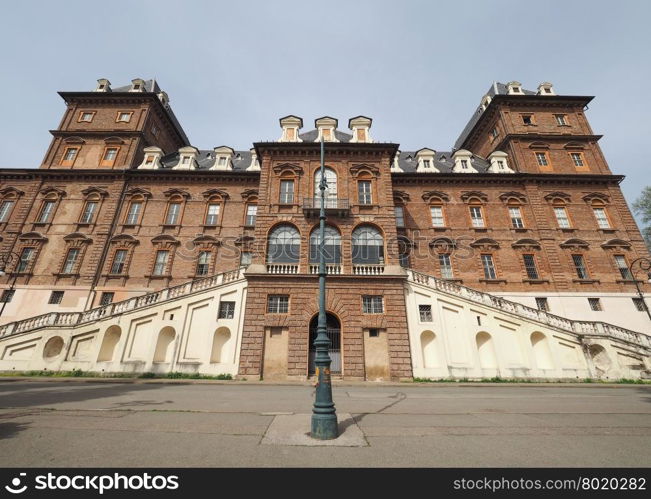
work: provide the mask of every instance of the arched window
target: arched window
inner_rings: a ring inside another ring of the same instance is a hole
[[[300,235],[298,231],[294,226],[288,225],[281,225],[273,229],[268,238],[267,263],[298,263],[300,255]]]
[[[337,177],[336,173],[333,169],[326,167],[325,170],[325,177],[327,186],[324,194],[326,199],[337,199]],[[320,199],[321,195],[320,186],[321,176],[321,172],[319,168],[315,174],[315,180],[314,197]]]
[[[325,226],[324,248],[325,262],[328,264],[341,264],[341,236],[335,227]],[[319,232],[319,226],[312,231],[310,238],[310,250],[309,259],[310,263],[319,263],[319,245],[320,241]]]
[[[352,264],[384,264],[384,243],[383,238],[379,231],[375,228],[370,226],[362,226],[355,229],[352,234]]]

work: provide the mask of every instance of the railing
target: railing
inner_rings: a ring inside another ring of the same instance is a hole
[[[349,210],[349,199],[329,198],[326,197],[323,201],[323,205],[326,210]],[[322,204],[322,200],[319,196],[315,198],[303,198],[303,210],[317,210],[321,208]]]
[[[267,273],[272,274],[299,274],[299,264],[267,264]]]
[[[342,266],[339,264],[326,264],[326,273],[330,275],[342,275]],[[319,264],[312,264],[309,266],[310,274],[319,274]]]
[[[384,274],[384,264],[371,264],[365,265],[353,264],[353,275],[380,275]]]
[[[75,326],[92,322],[96,320],[134,310],[183,296],[203,290],[212,288],[243,278],[243,267],[235,270],[216,275],[187,282],[179,285],[96,308],[83,312],[67,312],[63,313],[53,312],[10,323],[0,326],[0,338],[10,335],[24,332],[44,327],[57,326]]]
[[[608,336],[646,348],[651,349],[651,336],[611,324],[602,322],[584,321],[573,320],[558,316],[542,310],[537,309],[449,281],[411,270],[408,272],[410,281],[424,285],[442,292],[485,305],[559,329],[579,335]]]

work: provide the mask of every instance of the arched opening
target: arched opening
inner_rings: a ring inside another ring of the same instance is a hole
[[[121,329],[118,325],[113,325],[108,328],[105,333],[100,350],[98,358],[98,362],[109,362],[113,360],[115,349],[120,339],[121,335]]]
[[[355,229],[352,234],[352,263],[360,265],[384,264],[384,240],[378,229],[371,226],[360,226]]]
[[[341,236],[337,229],[331,226],[325,226],[324,249],[325,262],[328,264],[341,264]],[[319,246],[320,242],[319,231],[319,227],[316,227],[310,235],[310,248],[309,259],[310,263],[319,263]]]
[[[479,357],[480,367],[483,369],[494,369],[498,367],[497,359],[495,353],[493,342],[491,335],[485,332],[481,332],[476,335],[476,341]]]
[[[341,351],[341,336],[340,323],[336,316],[327,312],[326,319],[327,335],[330,340],[330,346],[329,351],[332,361],[330,370],[332,374],[339,374],[342,372]],[[315,374],[315,362],[316,350],[314,343],[317,336],[318,314],[311,319],[309,327],[309,375]]]
[[[326,207],[328,207],[328,200],[337,199],[337,177],[336,173],[333,169],[326,167],[325,171],[326,189],[324,193],[326,201]],[[321,195],[320,186],[321,176],[321,172],[319,168],[315,174],[314,199],[320,199]]]
[[[221,363],[225,361],[226,345],[231,337],[231,333],[228,327],[220,327],[215,331],[213,340],[210,363]]]
[[[165,326],[159,333],[154,355],[153,362],[171,362],[172,350],[168,347],[173,343],[176,334],[174,328],[170,326]]]
[[[439,367],[439,359],[436,341],[436,335],[431,331],[427,330],[422,332],[420,337],[423,362],[423,368],[432,368]]]
[[[298,263],[300,256],[300,235],[297,229],[291,225],[283,224],[273,229],[269,235],[268,241],[267,258],[267,263]]]
[[[44,347],[43,354],[43,359],[51,359],[60,355],[63,349],[64,343],[63,339],[59,336],[54,336],[47,341]]]
[[[535,332],[531,334],[530,339],[533,350],[536,365],[538,369],[552,369],[554,368],[551,351],[549,345],[547,337],[542,332]]]
[[[602,345],[594,344],[588,347],[588,352],[595,368],[596,368],[598,374],[601,375],[607,373],[610,369],[612,365],[612,362],[605,349]]]

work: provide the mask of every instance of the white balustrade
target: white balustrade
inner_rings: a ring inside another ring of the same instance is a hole
[[[299,274],[299,264],[267,264],[267,273],[272,274]]]
[[[384,274],[384,265],[374,265],[368,264],[370,265],[353,265],[353,275],[380,275]]]

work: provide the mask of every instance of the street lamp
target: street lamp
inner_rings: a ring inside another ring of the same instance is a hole
[[[647,282],[651,284],[651,260],[645,257],[641,257],[632,261],[629,267],[629,271],[636,287],[639,296],[645,310],[650,320],[651,320],[651,313],[647,304],[645,300],[644,295],[635,276],[633,268],[636,263],[638,264],[638,271],[641,270],[647,273]]]
[[[0,277],[6,276],[6,270],[7,266],[11,264],[12,261],[16,260],[20,260],[20,256],[13,252],[7,252],[9,253],[0,254]],[[7,298],[10,297],[16,283],[17,275],[15,275],[12,281]],[[0,310],[0,317],[1,317],[7,302],[6,298],[2,303]]]
[[[317,334],[314,344],[316,352],[315,359],[316,382],[315,399],[311,423],[311,437],[322,441],[338,438],[338,425],[335,407],[332,396],[331,376],[330,372],[331,360],[329,353],[330,340],[327,335],[326,300],[326,277],[327,273],[325,259],[325,192],[327,185],[325,174],[324,155],[324,141],[321,137],[321,158],[320,173],[321,177],[319,185],[321,201],[320,205],[319,250],[319,296],[318,300],[319,308]]]

